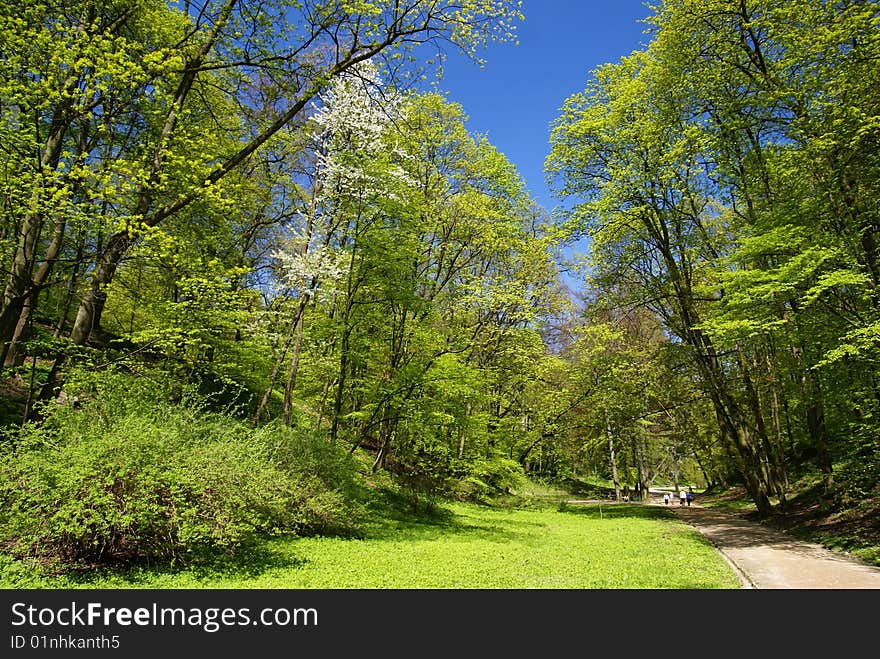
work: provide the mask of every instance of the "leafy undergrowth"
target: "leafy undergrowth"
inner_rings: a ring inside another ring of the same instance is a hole
[[[19,561],[0,562],[0,585],[7,587],[66,588],[201,588],[410,589],[414,588],[449,589],[737,589],[741,585],[717,551],[693,528],[674,519],[668,511],[659,508],[624,504],[547,506],[529,509],[504,509],[464,503],[446,503],[431,517],[413,515],[389,493],[363,522],[363,534],[357,538],[277,538],[259,543],[236,558],[173,571],[143,568],[93,573],[87,576],[40,576]]]

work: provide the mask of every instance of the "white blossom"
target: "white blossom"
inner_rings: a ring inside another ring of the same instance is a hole
[[[277,261],[279,281],[303,295],[308,296],[325,293],[331,294],[347,273],[349,265],[350,257],[346,251],[332,248],[325,245],[310,245],[307,237],[295,234],[282,249],[275,250],[272,255]]]
[[[380,197],[397,198],[396,187],[414,185],[400,166],[386,166],[381,172],[377,170],[377,163],[388,163],[390,154],[400,159],[404,152],[394,145],[394,123],[401,119],[402,100],[395,92],[384,89],[376,65],[366,60],[349,72],[335,78],[329,89],[319,97],[323,105],[311,118],[319,128],[316,138],[319,142],[318,173],[322,202],[331,202],[345,200],[366,201]]]

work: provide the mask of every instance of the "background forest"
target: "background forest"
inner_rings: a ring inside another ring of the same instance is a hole
[[[744,487],[760,515],[786,514],[796,493],[823,514],[847,512],[880,529],[880,388],[877,381],[880,328],[880,12],[876,3],[763,0],[666,0],[653,10],[647,48],[596,69],[582,92],[569,98],[552,128],[546,169],[562,204],[553,215],[532,200],[515,168],[485,137],[467,130],[465,109],[423,84],[453,48],[476,58],[487,43],[514,39],[520,4],[509,0],[302,1],[55,0],[0,7],[0,220],[2,437],[0,441],[0,536],[5,554],[75,563],[186,560],[266,535],[352,533],[379,485],[397,488],[418,512],[444,496],[486,502],[517,492],[526,477],[578,489],[589,479],[646,499],[649,486]]]

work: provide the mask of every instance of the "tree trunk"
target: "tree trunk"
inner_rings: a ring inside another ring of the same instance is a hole
[[[78,309],[70,337],[75,345],[85,345],[91,338],[93,333],[100,328],[100,323],[107,296],[105,288],[110,283],[123,256],[134,241],[127,233],[117,233],[109,240],[94,272],[89,290],[85,293]]]
[[[293,394],[299,366],[301,349],[303,336],[304,316],[305,309],[308,302],[308,296],[303,296],[297,311],[295,327],[295,336],[293,354],[291,362],[291,366],[285,386],[282,408],[282,417],[284,425],[291,426],[291,413]]]
[[[466,428],[464,426],[459,430],[460,438],[459,436],[458,458],[463,459],[464,458],[466,438]],[[467,401],[465,411],[465,420],[469,419],[472,413],[472,406],[470,401]]]
[[[73,265],[67,287],[64,301],[58,314],[58,318],[54,332],[54,337],[59,338],[63,332],[76,290],[77,281],[84,254],[84,246],[81,242],[77,248],[77,252],[76,259]]]
[[[30,292],[21,308],[19,318],[8,346],[4,366],[23,360],[23,355],[19,356],[18,345],[27,328],[31,326],[30,322],[39,299],[39,294],[46,282],[53,269],[63,244],[66,227],[66,219],[62,216],[56,221],[52,239],[44,255],[44,259],[30,285]]]
[[[620,501],[621,497],[619,480],[614,439],[610,419],[606,410],[605,414],[606,420],[606,432],[609,449],[609,456],[615,493],[615,500]]]
[[[641,431],[635,435],[633,439],[634,459],[637,469],[637,473],[638,479],[635,488],[638,492],[639,501],[647,501],[649,492],[650,478],[647,465],[647,456],[648,436],[646,427],[642,426]]]
[[[386,465],[387,457],[390,450],[394,434],[394,425],[391,416],[390,404],[386,402],[383,406],[383,417],[380,423],[379,444],[379,450],[371,469],[371,473],[375,474],[380,467],[384,469]]]
[[[0,309],[0,340],[2,344],[0,348],[0,365],[4,365],[12,348],[13,341],[26,300],[33,293],[31,273],[33,265],[34,252],[39,234],[40,223],[36,217],[30,215],[25,220],[2,298],[2,309]]]
[[[753,437],[753,449],[757,455],[756,465],[760,481],[764,484],[767,494],[776,493],[781,503],[785,503],[785,492],[782,481],[784,477],[784,469],[782,465],[778,464],[777,457],[769,439],[758,393],[749,370],[742,346],[738,341],[736,345],[737,360],[742,376],[748,408],[751,412],[753,423],[747,424],[746,428],[754,429],[750,433]]]
[[[0,310],[0,365],[4,364],[11,347],[14,333],[19,323],[25,302],[29,297],[34,304],[37,289],[32,278],[32,273],[36,260],[36,250],[44,220],[39,210],[43,196],[51,191],[44,177],[39,186],[33,191],[21,229],[3,295]],[[42,149],[37,166],[39,172],[56,170],[60,161],[64,138],[69,128],[69,114],[72,101],[68,100],[62,103],[55,109],[46,141]],[[64,231],[65,220],[60,218],[56,224],[56,230],[44,260],[45,270],[42,275],[44,279],[57,256]],[[74,79],[71,75],[64,85],[72,84]]]
[[[333,410],[333,416],[331,424],[330,438],[332,442],[337,439],[342,409],[344,390],[346,383],[346,378],[348,367],[348,360],[349,342],[351,329],[346,328],[342,336],[339,368]]]
[[[292,342],[299,319],[298,317],[290,324],[290,328],[269,377],[269,383],[265,392],[252,418],[251,423],[254,427],[259,423],[261,416],[267,405],[275,384],[277,377],[286,358],[287,352]]]

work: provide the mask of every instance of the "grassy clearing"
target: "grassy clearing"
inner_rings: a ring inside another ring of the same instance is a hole
[[[80,588],[155,588],[452,589],[736,589],[740,584],[720,555],[692,528],[676,520],[664,508],[636,505],[575,505],[538,509],[495,509],[458,503],[445,505],[433,518],[419,518],[399,512],[386,512],[369,523],[363,536],[357,539],[327,538],[276,539],[261,544],[237,559],[178,571],[139,569],[122,572],[107,571],[84,578],[59,577],[34,579],[23,572],[21,564],[7,564],[0,585],[5,587]]]

